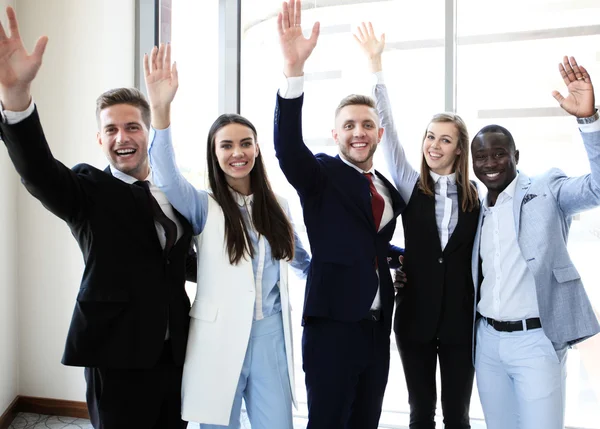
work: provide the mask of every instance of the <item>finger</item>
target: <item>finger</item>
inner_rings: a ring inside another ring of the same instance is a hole
[[[282,29],[284,30],[288,30],[290,26],[289,15],[289,7],[287,2],[283,2],[282,9]]]
[[[400,264],[403,264],[404,258],[404,256],[403,255],[399,255],[399,259],[398,257]]]
[[[584,79],[581,72],[579,67],[574,57],[572,55],[570,58],[570,64],[574,72],[575,76],[577,80],[584,80]]]
[[[156,69],[156,58],[158,54],[158,48],[155,46],[154,46],[151,52],[150,57],[150,73],[154,72]]]
[[[295,25],[299,27],[301,27],[301,0],[296,0],[295,17]]]
[[[552,93],[553,97],[556,99],[561,107],[565,99],[558,91],[554,90]]]
[[[579,64],[579,68],[581,72],[585,82],[591,84],[591,78],[587,70],[584,66],[580,65]]]
[[[370,37],[372,38],[376,37],[374,35],[374,31],[373,26],[371,22],[368,22],[368,28],[367,26],[368,32]]]
[[[570,83],[571,82],[564,67],[562,63],[559,63],[559,64],[558,68],[564,83],[568,86]]]
[[[357,42],[357,43],[362,44],[361,38],[360,40],[357,36],[357,35],[353,33],[354,34],[352,34],[354,38]]]
[[[149,58],[147,53],[145,53],[143,58],[144,74],[146,78],[150,75],[150,69],[149,62]]]
[[[361,24],[361,25],[357,27],[357,31],[359,36],[362,42],[363,41],[364,41],[366,37],[365,36],[366,30],[364,26],[364,23]]]
[[[576,80],[575,74],[569,62],[568,56],[564,56],[563,61],[563,67],[567,76],[569,80],[569,82],[574,82],[572,81]]]
[[[172,69],[171,56],[171,44],[169,43],[168,42],[166,46],[165,61],[165,68],[168,69]]]
[[[385,45],[385,33],[382,33],[380,37],[381,42]]]
[[[44,53],[48,42],[48,37],[46,36],[41,36],[37,41],[33,51],[32,55],[37,61],[41,62]]]
[[[165,51],[165,44],[161,43],[159,47],[157,56],[156,61],[156,65],[159,70],[163,70],[164,69]]]
[[[178,73],[177,66],[176,62],[174,62],[171,68],[171,82],[172,86],[177,87],[178,87]]]
[[[20,36],[17,18],[16,19],[16,14],[13,8],[9,6],[7,9],[7,14],[9,26],[10,33],[10,37],[13,38],[20,38]]]
[[[295,0],[290,0],[290,1],[288,5],[289,15],[289,23],[290,27],[294,27],[295,25],[295,11],[296,13],[295,6]]]
[[[278,33],[280,37],[283,36],[284,33],[283,28],[283,17],[282,12],[279,12],[278,15],[277,21],[277,25]]]

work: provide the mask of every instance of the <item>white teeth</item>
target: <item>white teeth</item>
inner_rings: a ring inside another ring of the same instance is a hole
[[[360,148],[365,147],[368,145],[365,143],[355,143],[351,145],[351,146],[355,148]]]
[[[123,149],[121,150],[116,150],[117,154],[122,155],[131,154],[135,152],[135,149]]]
[[[234,167],[239,167],[244,166],[248,163],[246,162],[240,162],[236,163],[231,163],[230,165]]]
[[[486,173],[486,176],[490,178],[493,178],[498,176],[499,174],[499,172],[495,172],[497,173]]]
[[[432,153],[430,152],[429,154],[431,158],[438,159],[442,157],[443,156],[438,154]]]

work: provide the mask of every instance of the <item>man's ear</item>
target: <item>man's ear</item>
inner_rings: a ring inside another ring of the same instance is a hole
[[[97,135],[97,141],[100,146],[102,146],[102,142],[100,133],[98,130]]]
[[[335,143],[338,144],[338,133],[336,129],[332,129],[331,131],[332,137]]]
[[[515,164],[518,164],[519,158],[519,151],[517,150],[515,150]]]
[[[379,143],[382,137],[384,132],[384,128],[379,128],[378,131],[378,143]]]

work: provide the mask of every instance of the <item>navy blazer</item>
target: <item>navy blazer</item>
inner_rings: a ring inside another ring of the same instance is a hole
[[[368,314],[380,283],[383,317],[386,328],[390,331],[393,305],[393,286],[387,263],[389,242],[394,232],[397,218],[405,206],[405,202],[391,183],[380,174],[376,173],[389,189],[394,212],[392,220],[377,233],[372,213],[368,179],[340,159],[324,154],[314,155],[303,142],[301,124],[303,96],[295,99],[284,99],[278,95],[274,123],[274,141],[276,154],[283,172],[290,183],[299,193],[312,254],[312,260],[306,286],[303,317],[318,317],[347,322],[359,321]],[[379,281],[376,270],[379,266]]]

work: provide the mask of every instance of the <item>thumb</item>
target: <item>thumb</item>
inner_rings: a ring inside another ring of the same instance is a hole
[[[400,255],[398,259],[399,259],[400,264],[403,264],[404,256],[402,255]]]
[[[382,43],[385,44],[385,33],[382,33],[381,37],[380,38]]]
[[[312,31],[310,38],[310,40],[312,43],[316,45],[320,32],[320,22],[317,21],[313,26]]]
[[[48,42],[48,37],[46,36],[41,36],[37,41],[33,51],[32,56],[38,60],[40,63],[41,61],[44,53]]]
[[[561,106],[565,99],[558,91],[554,90],[553,92],[552,90],[552,95],[557,101]]]

